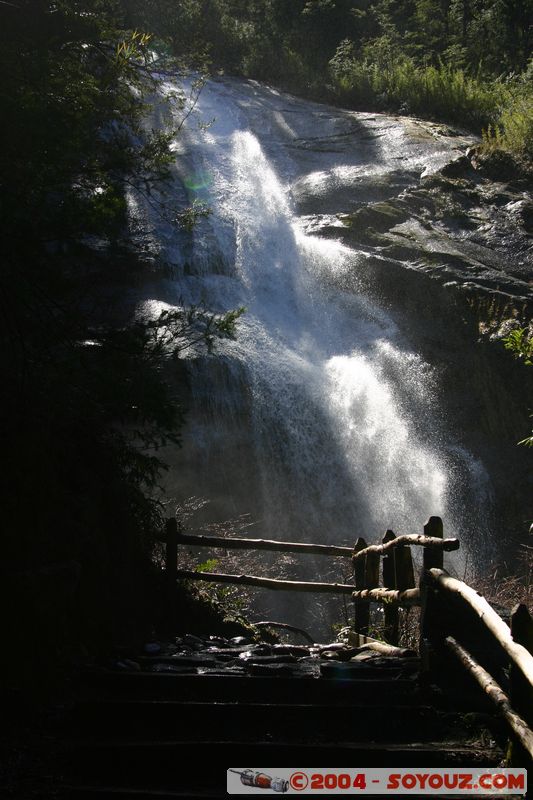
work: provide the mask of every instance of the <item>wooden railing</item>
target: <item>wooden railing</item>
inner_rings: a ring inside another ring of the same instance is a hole
[[[466,583],[451,576],[443,569],[432,568],[423,574],[420,649],[426,671],[437,682],[455,693],[463,691],[471,692],[476,684],[507,726],[510,739],[509,762],[516,766],[531,766],[533,762],[533,633],[533,621],[526,606],[519,604],[512,610],[510,627],[482,596]],[[465,674],[470,679],[465,684]]]
[[[421,599],[420,589],[415,582],[415,574],[410,547],[421,546],[424,551],[424,567],[443,567],[443,552],[459,549],[458,539],[444,539],[442,521],[437,517],[431,517],[422,534],[396,536],[391,530],[387,531],[380,545],[369,545],[360,537],[353,547],[280,541],[260,539],[215,536],[179,532],[175,518],[167,521],[166,536],[167,553],[166,557],[168,581],[171,585],[177,579],[242,585],[273,590],[351,595],[355,605],[355,630],[366,637],[370,633],[370,603],[377,603],[384,606],[385,624],[384,638],[389,644],[398,645],[399,629],[399,608],[420,605]],[[234,549],[257,550],[297,554],[346,558],[351,560],[354,583],[341,583],[285,580],[242,574],[241,575],[177,569],[178,546],[218,548],[226,550]],[[383,585],[380,586],[380,564],[383,556]]]
[[[444,539],[442,519],[432,516],[424,526],[423,534],[397,536],[388,529],[380,544],[369,545],[360,537],[352,547],[180,533],[175,519],[168,520],[166,528],[166,575],[170,591],[178,579],[236,584],[277,590],[351,595],[355,606],[354,629],[362,637],[367,637],[370,629],[370,605],[378,602],[384,609],[384,640],[393,646],[399,643],[399,609],[420,606],[420,651],[424,671],[436,682],[448,683],[458,676],[468,676],[472,685],[477,684],[507,726],[510,739],[509,762],[516,766],[531,766],[533,762],[533,623],[526,606],[519,605],[512,611],[510,628],[484,598],[471,587],[444,571],[444,553],[459,549],[459,541],[454,538]],[[350,558],[353,570],[353,584],[282,580],[249,575],[235,575],[177,569],[178,550],[179,546],[239,549]],[[412,546],[423,547],[423,560],[417,581],[411,551]]]

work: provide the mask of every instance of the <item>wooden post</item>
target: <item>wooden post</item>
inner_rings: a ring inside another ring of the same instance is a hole
[[[424,548],[423,563],[424,570],[428,570],[434,568],[443,569],[443,550],[430,547],[425,549]],[[424,535],[430,537],[443,539],[443,525],[441,517],[432,516],[424,526]]]
[[[380,561],[381,557],[379,553],[370,552],[365,555],[365,576],[364,581],[365,585],[364,589],[373,589],[379,587]],[[369,603],[368,609],[369,617],[369,625],[370,623],[370,613],[371,607]],[[367,627],[367,634],[368,632],[368,625]]]
[[[165,528],[165,566],[163,579],[164,583],[162,590],[162,601],[164,605],[162,612],[162,620],[165,635],[174,635],[177,618],[177,606],[176,602],[177,582],[177,545],[178,529],[177,522],[175,518],[166,519]]]
[[[526,682],[522,673],[511,660],[510,673],[510,698],[512,707],[527,723],[531,727],[533,723],[533,693],[531,685]],[[526,606],[518,603],[512,610],[510,627],[513,640],[524,647],[533,655],[533,621]],[[516,741],[511,741],[508,753],[509,763],[513,766],[531,767],[531,759],[520,743]]]
[[[396,587],[401,590],[413,588],[416,586],[414,569],[411,548],[408,546],[402,546],[396,549],[395,554],[396,582]]]
[[[384,603],[384,638],[386,642],[394,645],[398,645],[399,635],[399,607],[390,603]],[[396,550],[391,550],[383,556],[383,587],[391,589],[397,589],[396,566]],[[391,530],[387,530],[383,538],[383,545],[396,538],[395,533]]]
[[[448,632],[442,630],[442,613],[437,599],[435,590],[427,585],[426,578],[426,572],[435,567],[439,569],[443,569],[443,551],[429,546],[423,550],[423,568],[420,574],[421,605],[419,647],[422,665],[421,669],[422,673],[428,674],[433,666],[439,660],[435,658],[435,646],[437,641],[443,638]],[[424,535],[436,538],[443,538],[443,525],[440,517],[431,516],[424,526]]]
[[[177,574],[177,541],[178,533],[177,522],[175,518],[166,519],[166,544],[165,567],[165,574],[167,585],[171,586],[175,586]]]
[[[354,629],[356,633],[367,635],[368,633],[370,609],[369,605],[357,602],[354,603]],[[365,589],[365,561],[363,556],[360,560],[353,562],[355,589],[360,590]],[[359,536],[354,547],[354,554],[359,552],[367,547],[365,540]]]

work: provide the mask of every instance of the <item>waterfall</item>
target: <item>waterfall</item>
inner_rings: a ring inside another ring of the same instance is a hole
[[[173,276],[150,299],[175,304],[200,303],[217,312],[245,306],[236,341],[222,344],[216,356],[190,362],[190,411],[183,452],[173,453],[169,490],[177,498],[196,493],[211,500],[210,512],[216,519],[248,513],[256,523],[253,535],[304,541],[353,543],[358,535],[375,542],[388,527],[399,533],[419,533],[428,515],[442,515],[447,535],[458,534],[466,545],[465,487],[471,482],[482,495],[486,484],[483,468],[450,440],[438,411],[433,367],[425,362],[402,332],[400,323],[361,292],[357,268],[370,256],[309,232],[309,210],[331,216],[336,197],[357,204],[382,195],[385,186],[400,186],[415,182],[423,171],[441,166],[450,157],[449,146],[437,140],[416,141],[402,123],[379,115],[349,114],[291,98],[251,82],[224,79],[208,83],[176,146],[176,195],[208,204],[211,212],[189,236],[154,221],[154,235],[162,256],[173,265]]]

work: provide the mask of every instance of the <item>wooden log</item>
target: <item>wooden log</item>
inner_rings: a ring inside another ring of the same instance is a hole
[[[460,645],[453,637],[447,637],[445,641],[447,647],[454,655],[492,701],[511,731],[528,755],[529,759],[533,759],[533,733],[524,719],[513,709],[509,698],[486,670],[480,665],[476,661],[467,650]]]
[[[397,645],[399,638],[399,611],[397,603],[386,602],[384,606],[384,640],[390,644]],[[397,589],[396,576],[396,555],[398,548],[385,552],[383,559],[383,586],[390,589]],[[395,540],[396,536],[392,530],[387,530],[383,538],[383,544],[385,545],[389,542]]]
[[[435,568],[443,569],[443,548],[435,543],[424,550],[423,561],[424,570]],[[441,517],[432,516],[424,526],[424,537],[445,541],[443,538],[443,525]]]
[[[390,589],[377,587],[373,589],[365,589],[353,592],[352,596],[355,601],[368,604],[374,602],[386,604],[393,604],[396,606],[410,607],[420,605],[420,590],[416,588],[405,590]]]
[[[352,595],[354,588],[353,584],[346,584],[311,582],[284,580],[245,575],[236,575],[220,573],[200,572],[185,570],[177,570],[177,578],[197,581],[233,584],[264,588],[281,591],[293,591],[340,594]]]
[[[354,552],[351,547],[345,546],[288,542],[262,539],[231,537],[223,537],[199,534],[185,534],[179,533],[178,538],[179,544],[197,547],[206,547],[228,549],[251,549],[302,554],[321,555],[344,557],[352,557]]]
[[[366,549],[367,545],[364,539],[360,537],[357,540],[353,549],[354,557],[353,562],[354,581],[356,589],[361,590],[365,588],[365,559],[361,559],[355,560],[355,556],[360,552]],[[363,604],[355,601],[354,612],[354,628],[357,633],[363,636],[368,634],[370,615],[370,609],[368,604]]]
[[[315,644],[315,639],[305,630],[287,623],[284,623],[272,621],[261,621],[252,623],[254,627],[261,628],[271,627],[272,628],[278,628],[299,634],[311,644]]]
[[[412,657],[416,656],[415,651],[409,649],[396,646],[382,642],[370,642],[357,648],[358,652],[365,652],[372,651],[377,652],[384,656],[400,658]]]
[[[511,661],[520,671],[529,689],[533,690],[533,655],[522,645],[514,641],[509,627],[494,610],[486,600],[471,587],[440,569],[432,569],[425,575],[430,590],[435,587],[443,595],[447,594],[466,606],[473,614],[473,619],[478,619],[478,624],[485,632],[489,632],[497,644]]]
[[[354,563],[365,557],[368,551],[382,555],[389,550],[407,545],[414,546],[420,546],[424,548],[436,548],[442,551],[451,551],[458,550],[460,546],[460,541],[456,538],[441,539],[437,537],[421,535],[401,535],[384,545],[372,545],[367,547],[363,550],[357,552],[353,552],[352,559]]]

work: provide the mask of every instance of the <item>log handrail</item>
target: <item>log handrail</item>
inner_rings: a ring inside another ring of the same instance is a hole
[[[476,681],[480,687],[487,695],[496,707],[510,729],[527,752],[530,758],[533,759],[533,733],[524,719],[513,709],[509,698],[498,684],[486,670],[475,660],[471,654],[452,637],[446,637],[445,642],[446,646],[454,655],[463,667]]]
[[[229,583],[266,588],[282,591],[292,591],[345,594],[351,595],[354,589],[353,584],[326,583],[318,582],[284,580],[245,575],[236,575],[220,573],[198,572],[187,570],[177,570],[177,579],[184,579],[208,582]]]
[[[385,635],[390,644],[379,644],[383,649],[398,644],[398,609],[422,605],[420,650],[424,663],[439,671],[446,662],[446,653],[450,653],[464,672],[474,678],[503,717],[512,735],[522,748],[516,757],[533,759],[533,654],[518,639],[529,647],[529,639],[533,644],[533,622],[525,609],[515,619],[517,632],[521,621],[523,632],[514,638],[508,625],[479,593],[465,582],[453,577],[442,568],[444,553],[459,550],[458,538],[444,538],[441,517],[430,517],[421,535],[396,535],[387,530],[382,543],[368,546],[360,537],[353,547],[336,545],[208,535],[178,531],[175,519],[167,521],[166,551],[167,587],[181,580],[240,585],[274,590],[349,595],[355,604],[355,628],[360,637],[368,633],[371,602],[385,605]],[[177,545],[228,549],[250,549],[299,554],[324,555],[351,559],[355,584],[277,579],[243,574],[238,575],[177,569]],[[424,556],[419,589],[415,587],[411,546],[423,547]],[[511,665],[510,693],[506,694],[500,685],[507,687],[507,668]],[[380,563],[383,555],[383,581],[388,586],[380,587]],[[472,627],[465,630],[464,619]],[[456,614],[458,606],[463,613]]]
[[[178,533],[177,538],[178,544],[201,547],[207,547],[227,549],[254,549],[270,551],[346,557],[353,557],[354,547],[333,545],[290,542],[262,539],[234,537],[224,537],[200,534]]]
[[[529,685],[533,690],[533,655],[523,646],[514,641],[509,627],[486,600],[474,589],[462,581],[451,576],[445,570],[431,569],[425,574],[428,586],[439,590],[450,596],[457,598],[471,609],[479,618],[485,629],[489,631],[495,639],[497,643],[505,652],[511,661],[520,671]]]
[[[421,599],[421,594],[418,588],[403,590],[399,590],[384,588],[376,588],[372,589],[365,589],[352,592],[352,598],[356,601],[366,603],[376,602],[379,603],[392,603],[404,607],[408,607],[420,605]]]
[[[361,559],[370,553],[382,555],[395,548],[407,545],[414,546],[420,546],[426,548],[434,548],[443,550],[447,552],[458,550],[460,546],[460,541],[456,538],[451,538],[443,539],[421,535],[406,535],[399,536],[385,544],[369,546],[353,554],[352,559],[354,562]]]

